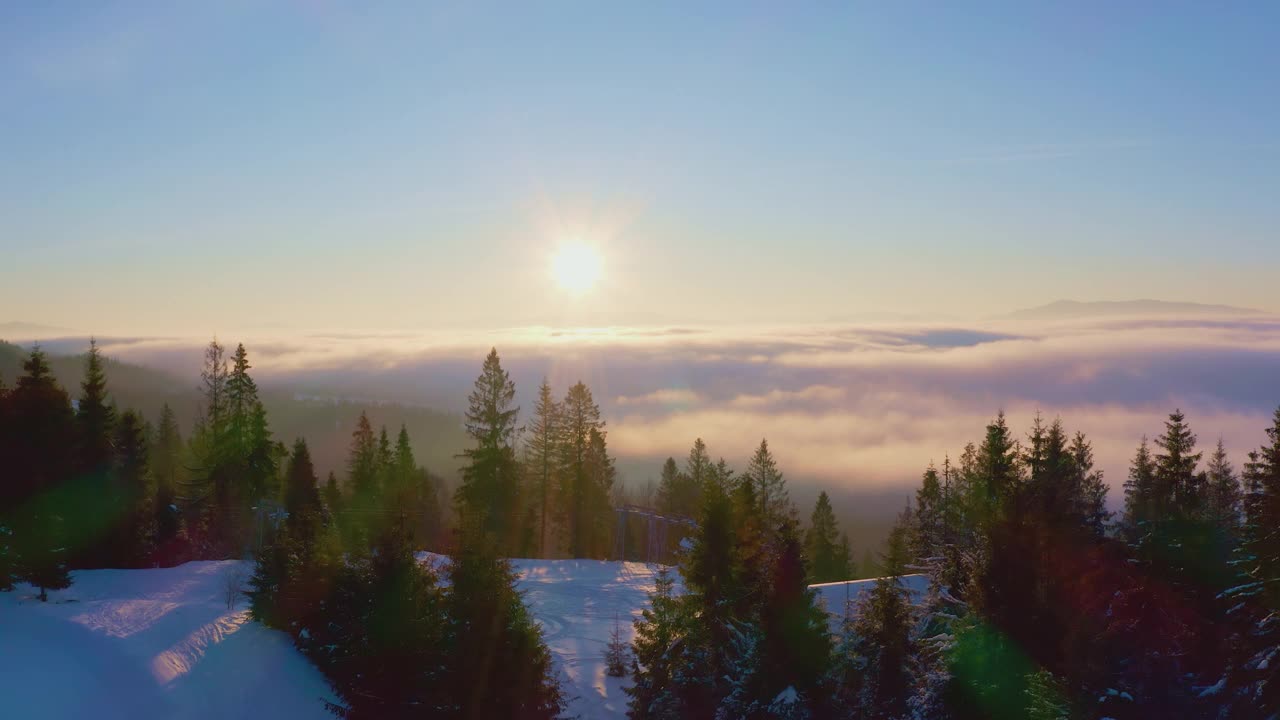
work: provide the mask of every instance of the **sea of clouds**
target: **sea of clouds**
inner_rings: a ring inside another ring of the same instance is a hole
[[[1117,491],[1139,439],[1161,433],[1165,416],[1176,407],[1186,412],[1205,449],[1222,437],[1238,468],[1246,451],[1261,444],[1272,413],[1280,402],[1280,317],[1253,315],[1240,317],[1115,317],[1036,321],[1005,320],[961,325],[889,324],[715,328],[609,328],[562,330],[539,327],[463,334],[326,332],[221,338],[226,343],[246,342],[260,383],[328,396],[404,402],[460,411],[486,352],[496,346],[517,385],[519,404],[531,409],[538,382],[547,377],[559,395],[579,378],[591,387],[608,423],[610,446],[624,460],[682,456],[695,436],[705,438],[713,453],[739,466],[764,436],[791,477],[850,487],[902,487],[915,482],[928,463],[956,457],[967,442],[980,440],[985,425],[1001,410],[1022,436],[1036,414],[1062,418],[1069,431],[1083,430],[1092,438],[1098,462]],[[197,378],[202,339],[135,338],[99,341],[110,356]]]

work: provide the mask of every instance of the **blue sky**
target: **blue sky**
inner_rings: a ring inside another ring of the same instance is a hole
[[[51,323],[89,331],[211,331],[234,327],[494,327],[533,324],[806,321],[877,312],[979,315],[1055,300],[1150,297],[1280,308],[1274,279],[1280,267],[1280,10],[1273,4],[1090,3],[973,5],[933,3],[703,5],[586,3],[505,4],[96,2],[6,8],[0,27],[0,319]],[[548,279],[549,256],[570,236],[595,243],[604,259],[604,278],[590,294],[569,298]]]

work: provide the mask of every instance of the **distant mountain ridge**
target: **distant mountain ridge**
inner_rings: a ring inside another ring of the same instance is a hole
[[[1041,306],[1019,310],[996,317],[1005,320],[1057,320],[1129,316],[1265,316],[1271,314],[1261,310],[1224,305],[1165,301],[1150,299],[1119,301],[1095,301],[1085,302],[1069,300],[1060,300]]]

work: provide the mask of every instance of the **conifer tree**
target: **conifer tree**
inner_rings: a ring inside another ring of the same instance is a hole
[[[510,552],[518,537],[518,468],[515,461],[513,445],[519,408],[513,405],[515,388],[507,373],[502,367],[496,349],[491,349],[469,397],[469,405],[466,415],[466,429],[475,446],[462,453],[469,463],[462,470],[463,480],[455,495],[463,525],[474,525],[497,539],[501,548]]]
[[[549,720],[558,716],[563,707],[563,700],[550,655],[539,629],[514,586],[515,578],[508,562],[498,556],[490,535],[468,530],[459,549],[448,566],[449,585],[444,602],[449,623],[447,644],[449,651],[446,686],[455,693],[455,705],[461,709],[460,717],[478,720],[482,718],[511,717]]]
[[[1148,439],[1144,436],[1130,464],[1129,475],[1124,485],[1125,499],[1123,522],[1126,535],[1131,543],[1137,543],[1148,532],[1147,526],[1157,516],[1155,466],[1149,447]]]
[[[1101,470],[1095,470],[1092,446],[1083,432],[1077,432],[1073,437],[1069,450],[1072,461],[1072,468],[1075,474],[1074,485],[1077,489],[1079,500],[1079,514],[1084,525],[1098,538],[1103,537],[1112,515],[1107,509],[1106,504],[1108,489]]]
[[[323,491],[323,496],[324,504],[327,514],[331,517],[335,517],[337,513],[341,511],[343,503],[342,491],[338,484],[337,478],[334,472],[330,471],[327,477]]]
[[[103,359],[95,340],[91,339],[90,348],[86,356],[84,380],[81,385],[81,394],[77,404],[76,417],[78,441],[78,472],[95,476],[98,482],[104,482],[109,468],[114,459],[113,436],[115,420],[115,410],[109,403]]]
[[[668,457],[662,467],[657,493],[656,504],[659,511],[664,513],[675,514],[682,503],[679,497],[681,480],[680,473],[674,458]]]
[[[911,534],[911,552],[915,561],[922,561],[934,557],[941,551],[944,540],[943,535],[945,523],[942,484],[937,470],[931,462],[922,477],[921,487],[917,490],[913,526]]]
[[[112,532],[108,535],[110,551],[115,567],[135,567],[144,566],[152,551],[156,534],[155,488],[149,467],[149,456],[144,420],[132,410],[121,414],[116,424],[114,445],[116,458],[111,478],[112,484],[112,498],[116,507],[117,519]]]
[[[871,590],[863,595],[851,627],[851,638],[843,646],[864,669],[860,676],[855,672],[845,676],[857,678],[854,687],[844,687],[840,694],[844,705],[858,717],[882,719],[887,720],[906,717],[914,686],[912,664],[915,652],[912,640],[913,619],[910,598],[899,576],[905,573],[909,550],[910,517],[904,513],[890,534],[882,559],[883,573]]]
[[[761,514],[765,527],[772,531],[778,527],[783,521],[791,517],[792,509],[790,500],[783,477],[769,448],[766,440],[762,439],[756,451],[749,461],[741,480],[753,484],[762,510]]]
[[[1208,461],[1206,470],[1208,482],[1207,493],[1209,521],[1233,538],[1238,533],[1240,526],[1243,495],[1240,482],[1228,458],[1221,437]]]
[[[379,517],[381,499],[379,489],[377,440],[366,413],[362,412],[357,422],[349,448],[347,464],[349,500],[343,509],[349,511],[347,527],[350,542],[359,543],[362,535],[367,543]],[[331,507],[330,512],[336,511]]]
[[[670,720],[681,717],[683,708],[675,689],[677,675],[681,674],[683,661],[682,651],[686,646],[690,617],[680,596],[675,595],[674,580],[667,568],[663,567],[658,572],[648,605],[642,610],[641,617],[634,622],[632,685],[623,689],[630,697],[627,716],[633,720]]]
[[[166,402],[162,408],[154,442],[149,454],[150,467],[155,489],[155,535],[154,542],[162,562],[172,559],[175,550],[172,546],[178,534],[180,517],[177,502],[177,490],[183,480],[184,465],[182,461],[183,443],[176,417]]]
[[[17,575],[40,589],[40,600],[47,600],[47,590],[67,588],[71,581],[68,571],[67,538],[64,516],[69,499],[63,497],[65,484],[75,470],[68,448],[75,448],[76,428],[69,398],[53,377],[45,353],[36,344],[23,363],[24,374],[18,378],[15,388],[6,397],[7,415],[11,419],[5,441],[5,461],[7,476],[0,484],[0,508],[22,510],[11,513],[6,527],[14,552],[9,564],[17,569]]]
[[[806,536],[805,548],[811,569],[813,583],[831,582],[850,579],[851,561],[849,557],[841,553],[838,527],[827,492],[821,491],[815,505]]]
[[[550,552],[549,524],[562,452],[560,447],[561,431],[560,408],[552,395],[552,389],[545,377],[542,382],[529,426],[524,448],[526,475],[530,480],[537,518],[538,550],[540,557],[548,557]]]
[[[75,466],[77,492],[70,498],[75,504],[73,519],[66,529],[73,535],[67,539],[75,549],[71,562],[80,567],[120,566],[120,553],[127,551],[106,540],[124,517],[126,510],[111,479],[115,450],[115,410],[109,401],[103,359],[95,340],[91,339],[75,416],[76,431]]]
[[[566,501],[565,525],[569,536],[569,554],[573,557],[603,557],[608,546],[609,494],[616,475],[612,459],[608,456],[604,426],[599,409],[585,384],[578,382],[569,390],[561,404],[561,464],[563,484],[562,493]]]

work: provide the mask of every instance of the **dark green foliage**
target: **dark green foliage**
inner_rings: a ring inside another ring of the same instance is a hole
[[[910,599],[898,576],[905,573],[909,550],[911,519],[905,512],[890,535],[883,558],[883,576],[876,581],[872,590],[862,596],[853,620],[846,629],[846,636],[841,643],[839,665],[844,667],[838,699],[843,708],[859,717],[885,719],[906,717],[913,688],[912,664],[915,651],[912,635],[914,619]]]
[[[605,558],[609,550],[612,515],[609,511],[609,495],[616,477],[613,460],[608,454],[604,424],[590,391],[581,381],[570,388],[560,405],[562,496],[565,502],[564,522],[568,536],[568,552],[571,557]]]
[[[525,718],[555,718],[563,707],[558,683],[554,679],[550,654],[542,640],[541,633],[514,587],[514,577],[508,563],[497,556],[495,547],[481,535],[464,541],[448,567],[449,587],[444,602],[448,625],[446,642],[450,650],[447,685],[454,694],[454,704],[461,709],[457,717],[480,719],[496,717]]]
[[[853,567],[846,543],[841,539],[832,507],[828,496],[824,490],[818,496],[806,535],[805,545],[807,558],[811,569],[811,578],[814,583],[833,582],[852,579]]]
[[[551,549],[550,524],[552,517],[552,501],[556,497],[559,466],[562,458],[560,405],[554,400],[549,382],[544,378],[527,432],[524,450],[525,474],[529,484],[531,505],[537,520],[537,549],[540,557],[547,557]]]
[[[516,462],[513,445],[519,408],[512,405],[515,393],[514,385],[501,365],[496,349],[491,349],[469,398],[469,406],[466,416],[466,429],[475,446],[462,453],[468,462],[462,473],[462,481],[455,498],[462,524],[475,527],[496,539],[502,548],[509,549],[518,543],[518,484],[519,468]]]

